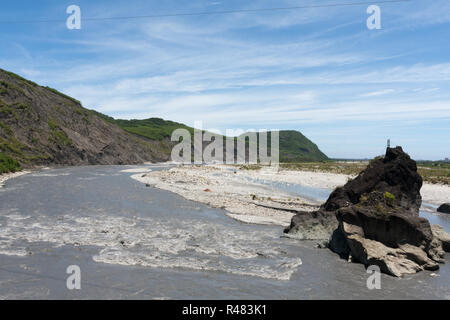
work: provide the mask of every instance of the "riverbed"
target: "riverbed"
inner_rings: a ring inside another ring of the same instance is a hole
[[[400,279],[381,274],[381,290],[368,290],[366,284],[368,276],[363,265],[345,262],[327,249],[317,249],[314,242],[300,241],[283,237],[282,226],[248,224],[229,218],[225,210],[188,200],[174,193],[149,186],[133,179],[131,175],[168,169],[167,165],[147,165],[143,166],[97,166],[42,170],[7,181],[0,191],[0,299],[271,299],[450,299],[450,266],[445,263],[437,273],[423,272]],[[293,186],[266,185],[267,188],[288,188],[284,191],[319,200],[328,192]],[[66,268],[75,264],[81,268],[81,290],[68,290],[66,286]],[[450,224],[448,217],[432,212],[423,212],[448,231]]]

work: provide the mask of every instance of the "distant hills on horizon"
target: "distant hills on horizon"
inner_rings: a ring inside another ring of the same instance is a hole
[[[140,120],[134,119],[130,120],[116,119],[98,112],[93,111],[100,117],[111,123],[115,123],[126,131],[149,139],[158,140],[170,139],[173,131],[180,128],[188,130],[193,137],[195,129],[184,124],[158,118],[153,118]],[[284,162],[305,161],[323,161],[329,159],[317,146],[300,132],[293,130],[280,130],[279,133],[280,140],[279,144],[280,152],[280,161]],[[268,134],[268,140],[270,140],[270,131]],[[214,136],[221,136],[216,134]]]

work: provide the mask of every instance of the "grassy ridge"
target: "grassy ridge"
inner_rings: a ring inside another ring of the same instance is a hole
[[[151,119],[139,120],[120,120],[122,119],[115,120],[115,123],[119,125],[124,130],[132,133],[140,135],[153,140],[157,140],[170,139],[172,132],[178,129],[185,129],[189,131],[193,135],[194,133],[194,129],[183,124],[178,123],[171,121],[164,120],[159,118],[149,118]]]
[[[291,130],[289,131],[280,131],[280,161],[285,163],[303,161],[321,161],[328,160],[328,158],[314,143],[304,136],[301,132]]]
[[[281,163],[309,162],[320,161],[325,161],[329,159],[317,146],[300,132],[293,130],[281,130],[279,133],[279,154]],[[267,132],[267,147],[270,154],[271,146],[271,138],[272,132]],[[248,137],[246,137],[246,144],[250,146],[250,141]],[[260,134],[257,132],[258,142],[260,139]],[[259,150],[258,145],[257,148]]]
[[[188,130],[193,137],[194,132],[194,128],[187,126],[183,124],[158,118],[153,118],[142,120],[127,120],[115,119],[108,116],[96,113],[105,120],[116,124],[126,131],[151,139],[156,140],[170,139],[173,131],[180,128]],[[318,161],[327,160],[328,158],[324,153],[320,151],[316,144],[315,144],[298,131],[291,130],[289,131],[280,131],[279,135],[280,139],[280,162],[287,162],[312,161]],[[271,135],[269,131],[268,136],[268,147],[270,151],[270,143]]]

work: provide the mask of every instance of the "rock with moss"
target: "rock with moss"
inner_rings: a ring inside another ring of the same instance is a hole
[[[420,192],[423,182],[422,177],[418,174],[416,162],[403,152],[401,147],[396,148],[388,148],[384,158],[378,158],[370,163],[368,167],[358,175],[358,177],[350,181],[343,187],[339,188],[332,193],[324,206],[327,211],[334,211],[345,206],[358,203],[362,195],[375,191],[383,192],[387,198],[392,198],[399,206],[417,213],[421,205],[422,200]]]
[[[348,205],[341,206],[335,211],[339,225],[332,237],[329,247],[344,258],[367,265],[378,265],[383,272],[395,276],[400,276],[424,270],[439,270],[439,263],[444,262],[444,248],[448,250],[447,246],[442,244],[442,240],[446,236],[437,237],[428,220],[419,216],[418,212],[421,204],[420,190],[422,183],[415,162],[399,147],[394,149],[388,148],[385,157],[376,160],[354,180],[350,182],[340,190],[339,194],[331,195],[326,204],[332,207],[347,201]],[[442,230],[440,235],[447,234]]]
[[[328,247],[345,259],[361,263],[367,266],[372,265],[378,265],[382,272],[399,277],[403,275],[425,270],[439,270],[439,263],[444,263],[444,251],[449,251],[448,240],[450,236],[444,231],[436,227],[432,228],[428,220],[419,216],[419,209],[422,203],[420,192],[422,185],[422,178],[417,172],[416,164],[400,147],[395,148],[388,148],[384,157],[373,160],[359,176],[342,187],[337,188],[317,212],[296,215],[292,220],[291,227],[285,232],[306,235],[312,240],[317,234],[322,238],[330,237]]]

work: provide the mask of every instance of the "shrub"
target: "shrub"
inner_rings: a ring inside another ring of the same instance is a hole
[[[7,125],[0,121],[0,128],[2,129],[7,133],[5,134],[11,135],[12,133],[12,129]]]
[[[59,127],[57,123],[53,120],[49,118],[47,122],[48,122],[48,125],[51,130],[55,130],[59,129]]]
[[[49,138],[50,142],[62,145],[68,146],[72,145],[73,142],[54,120],[53,120],[49,118],[47,122],[51,130],[51,134]]]
[[[19,109],[26,110],[30,107],[28,105],[24,103],[21,103],[17,105],[18,110]]]
[[[384,156],[381,155],[374,158],[375,159],[370,160],[369,165],[369,166],[373,164],[377,161],[381,159],[384,159]]]
[[[7,118],[5,117],[15,116],[13,117],[17,118],[17,114],[14,109],[9,106],[5,105],[0,105],[0,114],[1,116]]]
[[[68,137],[65,132],[59,129],[55,130],[53,130],[49,139],[50,141],[51,142],[66,146],[70,146],[73,143],[71,139],[69,138]]]
[[[393,206],[395,202],[396,199],[394,195],[388,192],[385,192],[384,196],[386,204],[390,206]]]
[[[11,172],[15,172],[21,170],[20,164],[15,160],[0,152],[0,174]]]

